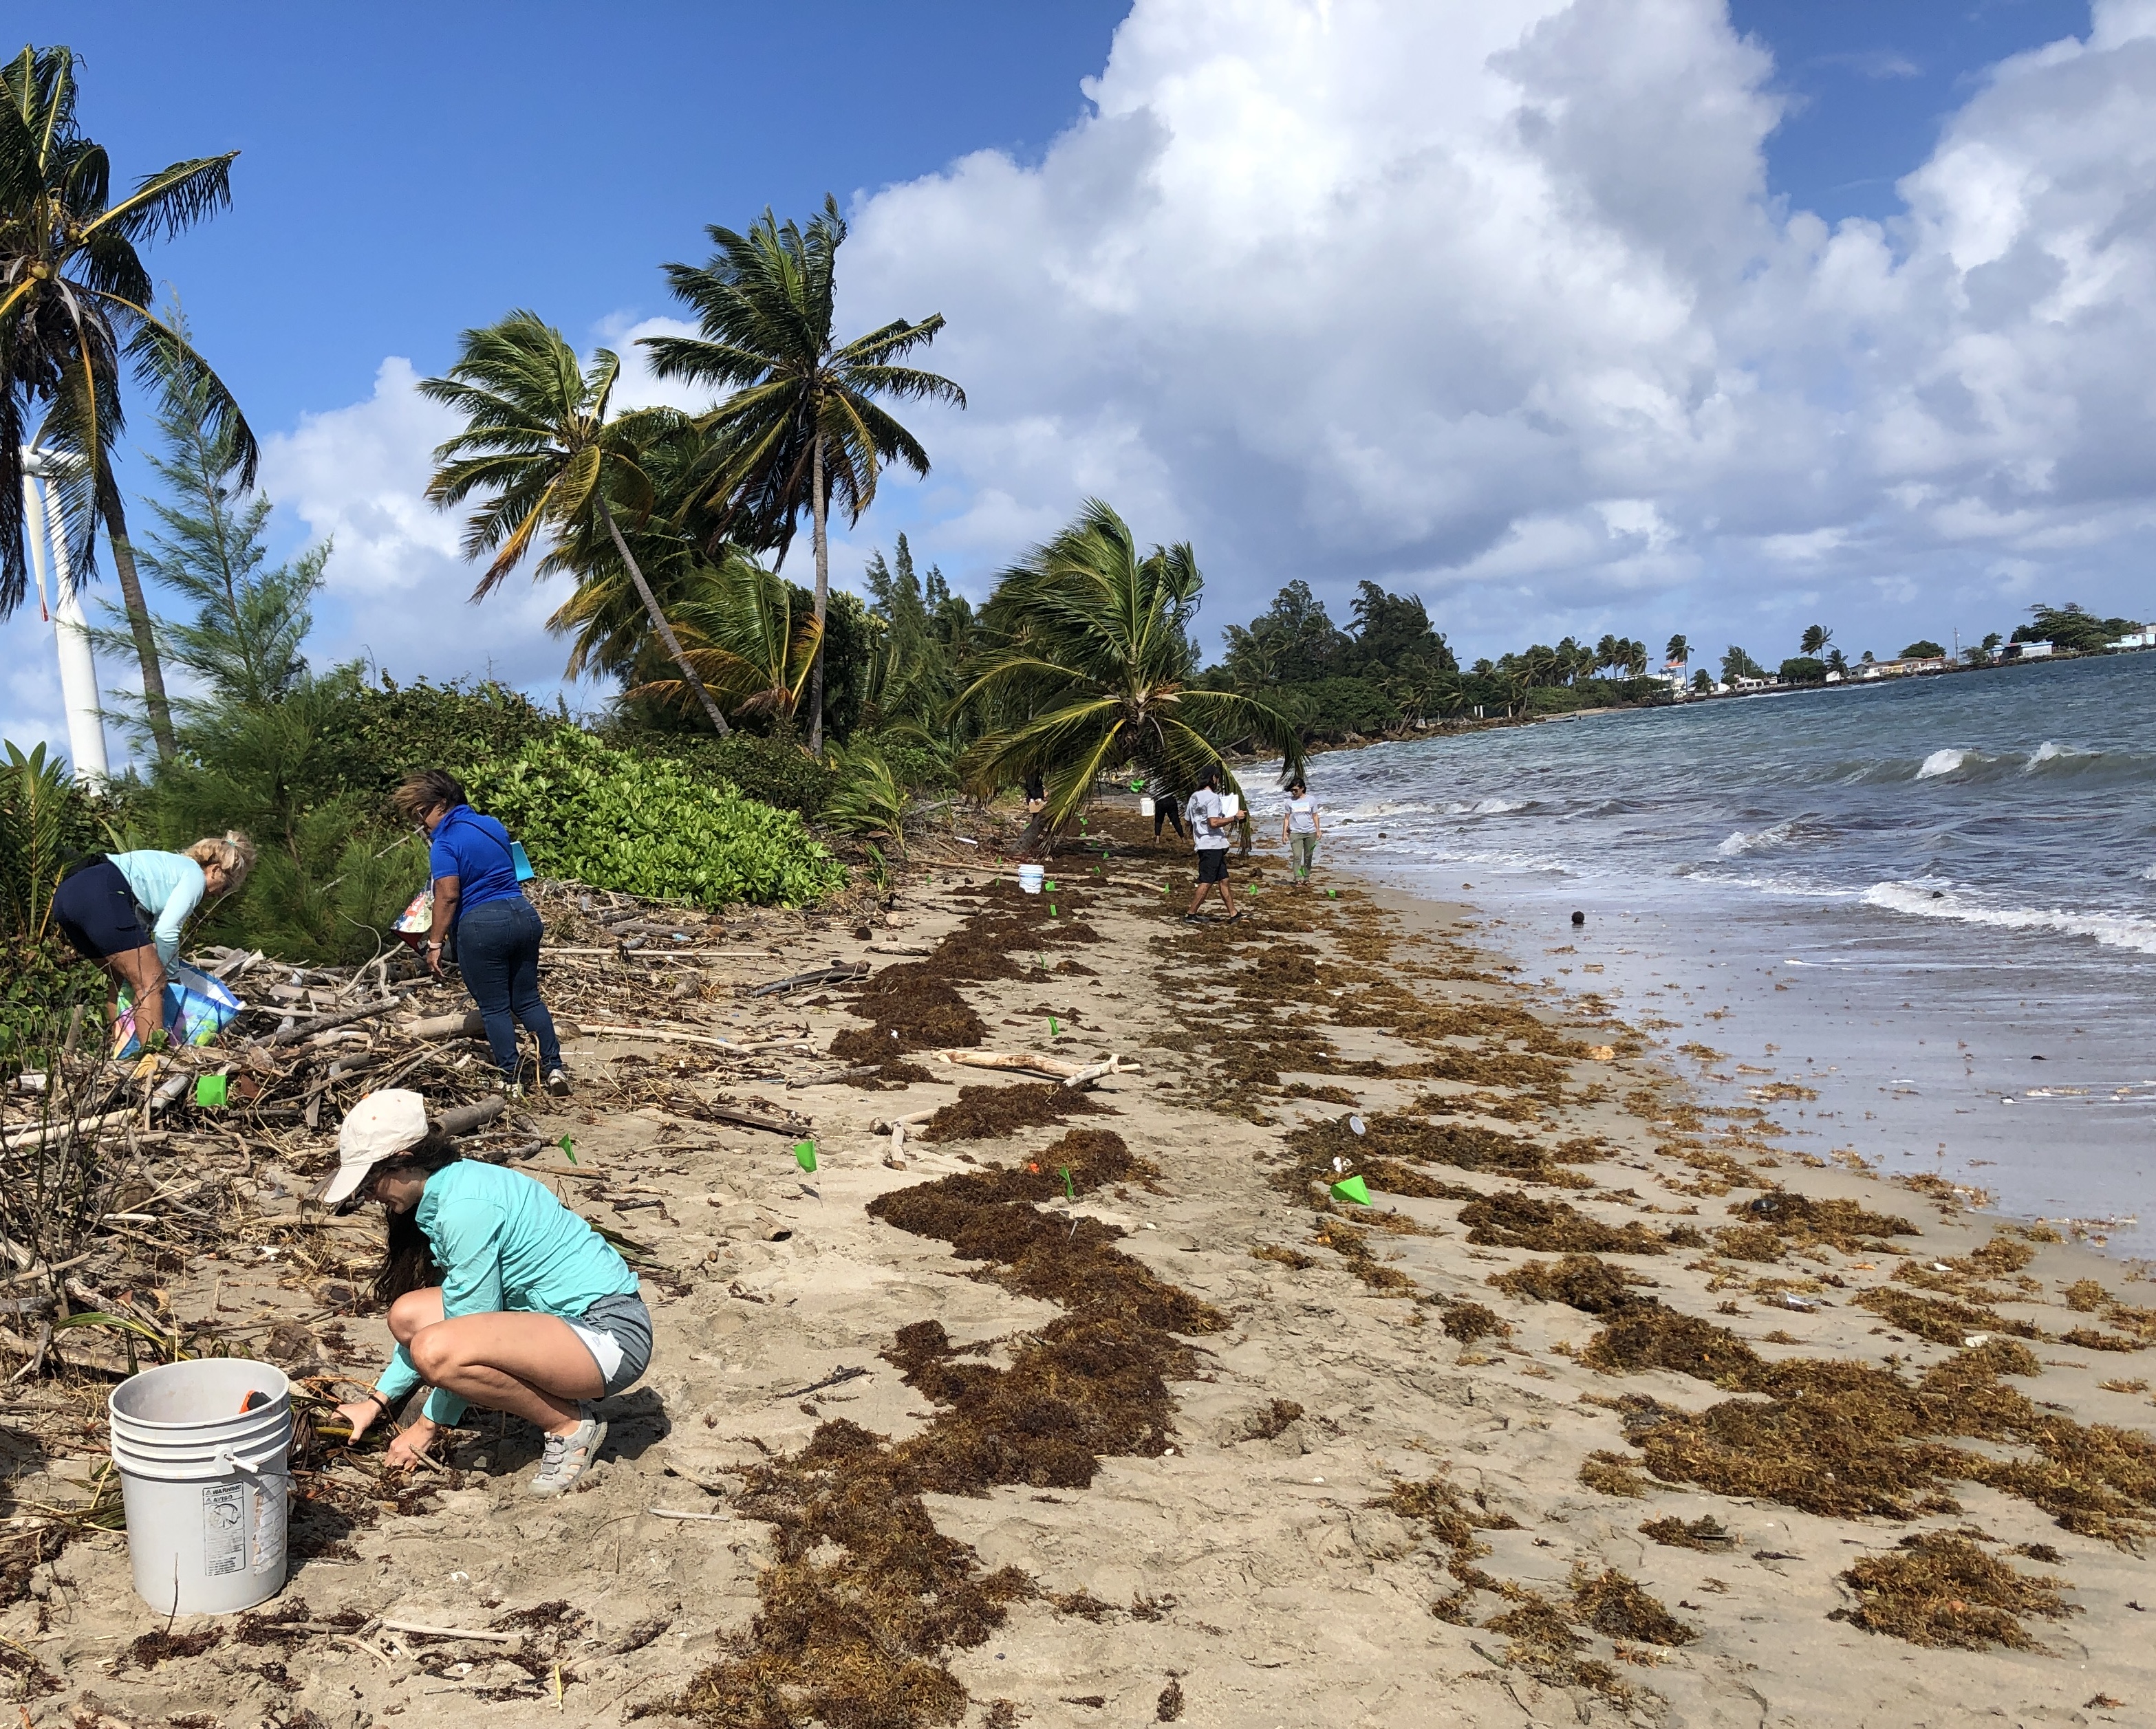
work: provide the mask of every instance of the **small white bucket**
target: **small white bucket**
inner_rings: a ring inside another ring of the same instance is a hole
[[[132,1376],[113,1390],[109,1403],[111,1453],[121,1475],[135,1590],[159,1614],[227,1614],[253,1608],[275,1595],[285,1583],[292,1416],[290,1383],[276,1367],[244,1359],[208,1359],[165,1365]],[[242,1407],[257,1393],[267,1396],[249,1410]]]
[[[1042,892],[1045,879],[1045,866],[1038,864],[1020,864],[1019,870],[1019,881],[1022,892],[1030,895],[1037,895]]]
[[[1139,802],[1139,813],[1142,818],[1151,818],[1156,814],[1156,807],[1154,798],[1150,796],[1142,796]]]

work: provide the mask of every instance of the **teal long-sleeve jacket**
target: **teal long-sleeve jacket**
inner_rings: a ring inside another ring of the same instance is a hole
[[[548,1314],[573,1321],[604,1296],[636,1293],[638,1276],[609,1244],[536,1180],[524,1173],[475,1161],[459,1161],[429,1175],[413,1215],[442,1273],[444,1318],[506,1311]],[[407,1348],[400,1343],[375,1386],[393,1405],[410,1393],[421,1379]],[[427,1417],[445,1427],[458,1423],[469,1406],[466,1399],[435,1388],[424,1405]]]

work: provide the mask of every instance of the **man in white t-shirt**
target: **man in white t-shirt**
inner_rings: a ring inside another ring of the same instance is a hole
[[[1240,818],[1227,815],[1219,790],[1220,774],[1217,767],[1205,771],[1186,805],[1185,816],[1190,825],[1198,866],[1198,886],[1184,921],[1195,921],[1209,890],[1217,889],[1230,921],[1240,916],[1231,898],[1225,877],[1230,839],[1229,832]]]
[[[1294,881],[1303,882],[1309,879],[1322,830],[1318,804],[1299,777],[1287,788],[1289,796],[1283,819],[1283,835],[1289,849]]]

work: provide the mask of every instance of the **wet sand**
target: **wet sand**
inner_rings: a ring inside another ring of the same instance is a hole
[[[2156,1512],[2147,1351],[2156,1321],[2117,1264],[1926,1191],[1786,1151],[1774,1098],[1709,1111],[1631,1029],[1527,983],[1471,943],[1471,911],[1332,879],[1337,896],[1288,888],[1276,853],[1235,865],[1240,922],[1184,926],[1187,856],[1143,847],[1133,823],[1106,860],[1066,855],[1038,901],[983,867],[915,870],[873,941],[931,951],[893,961],[834,921],[807,921],[790,953],[875,962],[870,990],[810,1003],[811,1035],[890,1080],[734,1090],[814,1118],[820,1169],[799,1172],[790,1138],[709,1121],[712,1088],[685,1049],[609,1039],[572,1046],[583,1090],[541,1131],[575,1136],[578,1168],[550,1154],[526,1166],[647,1250],[659,1349],[648,1380],[610,1404],[614,1438],[588,1490],[554,1503],[526,1497],[536,1439],[476,1417],[439,1476],[396,1502],[297,1521],[309,1553],[278,1602],[192,1655],[132,1597],[117,1534],[73,1543],[0,1618],[0,1632],[60,1684],[25,1704],[30,1722],[362,1724],[554,1720],[1096,1724],[2131,1722],[2156,1701],[2135,1541]],[[172,1300],[289,1320],[367,1376],[385,1340],[375,1316],[331,1321],[321,1282],[224,1266],[190,1275]],[[1128,1060],[1070,1116],[1039,1078],[938,1063],[972,1027],[982,1049]],[[98,1439],[14,1482],[18,1503],[66,1497],[95,1465]],[[526,1611],[516,1645],[421,1640],[384,1619],[484,1630]],[[963,1102],[942,1124],[914,1124],[895,1163],[883,1121]],[[1327,1198],[1342,1172],[1365,1177],[1373,1206]],[[329,1237],[357,1265],[375,1224]]]

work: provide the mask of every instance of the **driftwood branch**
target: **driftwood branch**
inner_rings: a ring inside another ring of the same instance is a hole
[[[284,1046],[297,1043],[320,1033],[382,1014],[401,1007],[401,998],[393,998],[360,1007],[311,1018],[277,1032],[266,1041],[271,1046]]]

